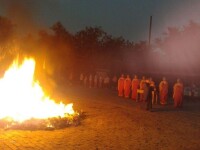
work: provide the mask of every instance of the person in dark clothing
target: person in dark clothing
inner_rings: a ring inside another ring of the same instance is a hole
[[[150,110],[151,112],[152,106],[152,92],[154,91],[154,87],[149,85],[151,84],[150,83],[146,83],[148,89],[147,100],[146,98],[147,105],[146,106],[146,110]]]

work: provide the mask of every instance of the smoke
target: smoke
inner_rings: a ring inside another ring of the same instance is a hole
[[[35,34],[38,28],[37,22],[35,21],[33,13],[33,10],[35,10],[37,5],[36,6],[36,2],[33,0],[2,0],[1,2],[4,7],[5,11],[5,15],[12,21],[15,26],[16,30],[18,34],[19,35],[23,35],[30,34],[34,35]]]
[[[10,20],[14,24],[15,36],[14,43],[11,39],[9,43],[10,44],[12,48],[18,47],[18,51],[15,53],[20,53],[23,57],[23,53],[32,55],[37,58],[37,63],[35,76],[45,88],[45,92],[51,93],[53,92],[56,86],[56,84],[53,79],[51,74],[47,71],[51,69],[50,65],[46,70],[42,69],[41,63],[43,60],[43,55],[39,53],[41,53],[43,47],[36,42],[38,38],[38,32],[41,28],[41,24],[40,26],[37,16],[42,16],[41,14],[41,10],[43,10],[43,6],[42,8],[41,5],[46,7],[43,3],[45,2],[34,0],[0,0],[0,9],[3,8],[3,12],[4,16]],[[5,56],[5,59],[10,61],[11,59],[7,56]],[[38,51],[41,50],[40,52]]]
[[[155,7],[153,11],[152,10],[153,18],[153,26],[152,33],[153,39],[158,38],[164,38],[167,31],[168,27],[176,27],[182,29],[185,25],[189,23],[190,20],[200,23],[199,14],[200,5],[199,0],[189,0],[191,1],[185,0],[175,0],[177,1],[171,0],[167,0],[169,1],[162,1],[162,4],[160,5],[155,5]]]

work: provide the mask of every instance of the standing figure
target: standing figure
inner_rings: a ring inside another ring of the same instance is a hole
[[[125,98],[129,98],[131,89],[131,80],[129,75],[127,75],[127,77],[124,81],[124,94]]]
[[[152,108],[152,100],[153,96],[152,98],[153,95],[152,94],[154,90],[154,88],[151,84],[151,82],[147,83],[146,82],[147,91],[147,95],[146,99],[147,105],[146,106],[146,110],[150,110],[151,112]]]
[[[151,77],[149,79],[150,86],[153,90],[152,91],[152,104],[157,104],[157,94],[155,82],[153,81]]]
[[[104,86],[105,88],[109,88],[110,86],[110,77],[107,75],[104,79]]]
[[[84,80],[84,76],[82,72],[80,75],[80,85],[82,85]]]
[[[87,87],[88,82],[87,84],[88,80],[87,74],[84,78],[84,86]]]
[[[181,79],[177,79],[177,82],[174,84],[173,89],[173,93],[174,107],[177,108],[179,107],[180,109],[182,107],[183,99],[183,85],[180,80]]]
[[[89,88],[92,88],[93,77],[91,73],[89,76]]]
[[[144,90],[146,82],[145,77],[146,76],[143,76],[141,81],[140,82],[140,101],[145,101],[144,96]]]
[[[133,100],[136,100],[137,96],[137,90],[139,86],[139,78],[138,80],[137,75],[135,75],[133,80],[132,81],[132,96],[131,96]]]
[[[147,98],[149,94],[149,89],[150,85],[148,80],[147,79],[143,86],[143,92],[144,90],[143,95],[143,102],[147,102]]]
[[[103,77],[100,75],[99,78],[99,88],[102,88]]]
[[[124,75],[122,74],[120,78],[118,80],[118,96],[122,97],[123,96],[124,84]]]
[[[97,74],[95,74],[94,79],[94,88],[97,88],[98,82],[98,78]]]
[[[189,93],[190,98],[189,99],[193,101],[195,100],[195,95],[197,87],[195,83],[192,83],[190,87],[191,91],[190,89],[190,95]]]
[[[165,77],[162,78],[164,79],[160,82],[159,87],[159,92],[160,100],[160,104],[163,105],[167,104],[168,92],[168,82],[167,82]]]
[[[117,76],[115,74],[112,79],[112,88],[115,89],[117,88]]]

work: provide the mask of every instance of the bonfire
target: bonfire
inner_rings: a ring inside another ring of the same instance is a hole
[[[25,58],[20,66],[18,62],[18,59],[16,59],[5,73],[3,77],[0,80],[0,127],[8,129],[12,128],[17,129],[49,129],[62,128],[74,124],[76,125],[79,124],[79,116],[81,115],[73,110],[73,103],[69,104],[65,105],[65,104],[61,102],[58,104],[48,96],[46,96],[43,90],[38,81],[34,80],[35,62],[34,58]]]

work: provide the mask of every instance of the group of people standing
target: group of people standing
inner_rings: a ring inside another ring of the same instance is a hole
[[[162,80],[159,84],[158,88],[156,88],[155,82],[151,79],[153,78],[145,78],[144,75],[140,81],[137,76],[136,74],[132,80],[128,74],[125,79],[123,73],[120,78],[118,80],[118,96],[128,98],[130,98],[137,102],[147,102],[147,109],[151,109],[152,108],[152,104],[157,104],[159,99],[159,101],[161,105],[165,105],[167,104],[169,84],[164,76]],[[183,98],[183,85],[179,78],[177,81],[174,85],[173,88],[173,93],[174,107],[179,108],[183,107],[182,106]]]
[[[80,75],[79,81],[80,79],[80,84],[86,87],[93,88],[107,88],[116,87],[117,83],[117,76],[113,76],[112,80],[109,75],[105,74],[107,75],[98,75],[100,74],[91,75],[93,74],[85,75],[82,73]]]
[[[151,109],[152,108],[152,104],[157,104],[166,105],[168,100],[169,90],[169,86],[168,82],[164,76],[158,85],[157,87],[155,83],[151,77],[147,78],[144,76],[139,80],[137,75],[134,75],[133,79],[132,80],[128,74],[125,78],[124,74],[122,74],[118,79],[116,75],[114,75],[111,79],[109,75],[94,74],[94,75],[90,74],[88,75],[81,73],[79,78],[80,84],[86,87],[93,88],[112,88],[112,86],[115,90],[116,86],[118,91],[118,96],[126,98],[130,98],[135,101],[138,102],[146,102],[147,104],[147,109]],[[174,107],[177,108],[181,108],[183,103],[183,101],[184,89],[183,84],[180,79],[177,79],[176,83],[174,83],[172,96],[174,103]]]

